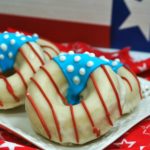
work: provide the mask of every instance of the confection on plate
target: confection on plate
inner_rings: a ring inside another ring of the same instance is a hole
[[[26,110],[35,131],[49,140],[62,144],[83,144],[102,136],[112,128],[115,121],[121,117],[122,115],[130,112],[134,109],[141,99],[141,90],[139,82],[136,76],[117,59],[113,61],[107,59],[103,56],[98,58],[92,53],[76,54],[71,51],[68,53],[60,53],[60,55],[54,58],[46,64],[41,67],[31,80],[26,96],[25,105]]]
[[[53,52],[53,50],[50,50],[52,44],[44,40],[39,38],[37,34],[29,35],[24,35],[23,33],[17,32],[13,33],[5,31],[6,32],[0,33],[0,109],[6,109],[15,107],[23,104],[24,102],[24,98],[28,83],[29,83],[30,79],[33,75],[39,68],[39,67],[45,63],[46,59],[48,59],[46,55],[44,56],[43,50],[45,53],[48,49],[50,51],[46,53],[49,53],[53,58],[53,55],[56,55],[56,52]]]

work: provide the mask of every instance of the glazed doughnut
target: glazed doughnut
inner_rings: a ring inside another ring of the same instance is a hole
[[[43,53],[41,48],[37,42],[40,41],[38,36],[39,35],[35,34],[32,36],[26,36],[22,33],[18,32],[14,33],[10,33],[6,31],[0,34],[0,109],[4,109],[13,108],[17,106],[21,105],[25,102],[24,101],[25,94],[30,77],[32,77],[34,73],[38,70],[40,66],[44,64],[44,58]]]
[[[35,131],[49,140],[62,144],[83,144],[99,137],[107,132],[112,128],[115,121],[120,118],[123,114],[131,112],[139,102],[141,98],[141,91],[139,82],[136,76],[117,59],[113,61],[107,59],[103,56],[99,58],[95,57],[93,53],[77,54],[70,52],[69,54],[63,53],[56,57],[48,63],[40,68],[33,78],[32,78],[26,95],[25,106],[28,115]]]

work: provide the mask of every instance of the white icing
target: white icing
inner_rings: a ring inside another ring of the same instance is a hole
[[[69,72],[73,72],[74,70],[74,66],[72,65],[68,65],[67,68],[68,73]]]
[[[94,57],[95,57],[95,54],[93,53],[89,53],[89,56]]]
[[[77,86],[80,82],[80,78],[78,76],[74,76],[73,79],[73,81]]]
[[[79,56],[75,56],[74,59],[75,62],[79,62],[81,59],[81,57]]]
[[[8,33],[7,35],[6,33],[4,36],[4,39],[8,39],[9,37]]]
[[[74,54],[74,51],[70,51],[67,53],[71,54]]]
[[[14,45],[16,43],[15,39],[11,39],[10,42],[11,45]]]
[[[94,64],[94,62],[92,61],[88,61],[87,63],[87,67],[92,67]]]
[[[3,51],[7,51],[7,45],[4,43],[3,42],[0,46]]]
[[[21,37],[22,42],[23,41],[27,39],[25,37]]]
[[[85,68],[80,68],[79,73],[79,74],[83,76],[83,74],[84,76],[86,72]]]
[[[100,56],[99,58],[107,62],[109,62],[109,60],[104,56]]]
[[[0,54],[0,60],[3,60],[4,59],[4,55],[2,54]]]
[[[13,53],[11,52],[9,52],[8,55],[9,58],[12,58],[13,57]]]
[[[65,61],[66,60],[66,56],[61,55],[60,58],[59,56],[60,61]]]

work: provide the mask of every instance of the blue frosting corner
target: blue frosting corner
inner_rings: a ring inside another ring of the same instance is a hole
[[[99,57],[101,58],[96,57],[92,54],[76,54],[72,53],[68,54],[69,53],[63,53],[58,56],[53,58],[53,59],[59,66],[67,80],[69,85],[66,97],[69,104],[74,105],[80,103],[80,94],[84,89],[85,88],[89,77],[92,72],[97,68],[102,65],[109,65],[117,74],[118,69],[123,65],[119,60],[114,60],[116,61],[109,60],[104,57]]]
[[[27,35],[29,36],[27,36],[23,34],[18,32],[14,33],[11,33],[6,31],[6,32],[1,33],[0,36],[0,72],[4,73],[5,72],[9,70],[13,69],[15,61],[19,48],[23,45],[28,42],[36,42],[39,38],[37,34],[33,34],[33,36]]]

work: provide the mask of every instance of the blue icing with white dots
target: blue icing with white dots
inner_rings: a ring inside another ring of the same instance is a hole
[[[21,46],[22,48],[22,45],[28,42],[33,42],[37,41],[39,37],[38,36],[37,34],[33,34],[33,36],[26,36],[23,34],[18,32],[14,33],[4,32],[0,34],[0,72],[4,73],[5,72],[9,70],[13,69],[13,68],[18,51]]]
[[[121,63],[117,60],[114,61],[106,59],[105,57],[101,57],[99,58],[89,54],[72,54],[74,53],[69,54],[63,53],[65,54],[61,54],[58,56],[53,58],[54,61],[58,64],[66,78],[68,82],[69,86],[68,88],[66,97],[69,104],[74,105],[80,103],[80,98],[79,96],[80,94],[84,89],[86,87],[87,81],[91,73],[97,68],[102,65],[106,65],[110,66],[117,74],[117,70],[124,64]]]

